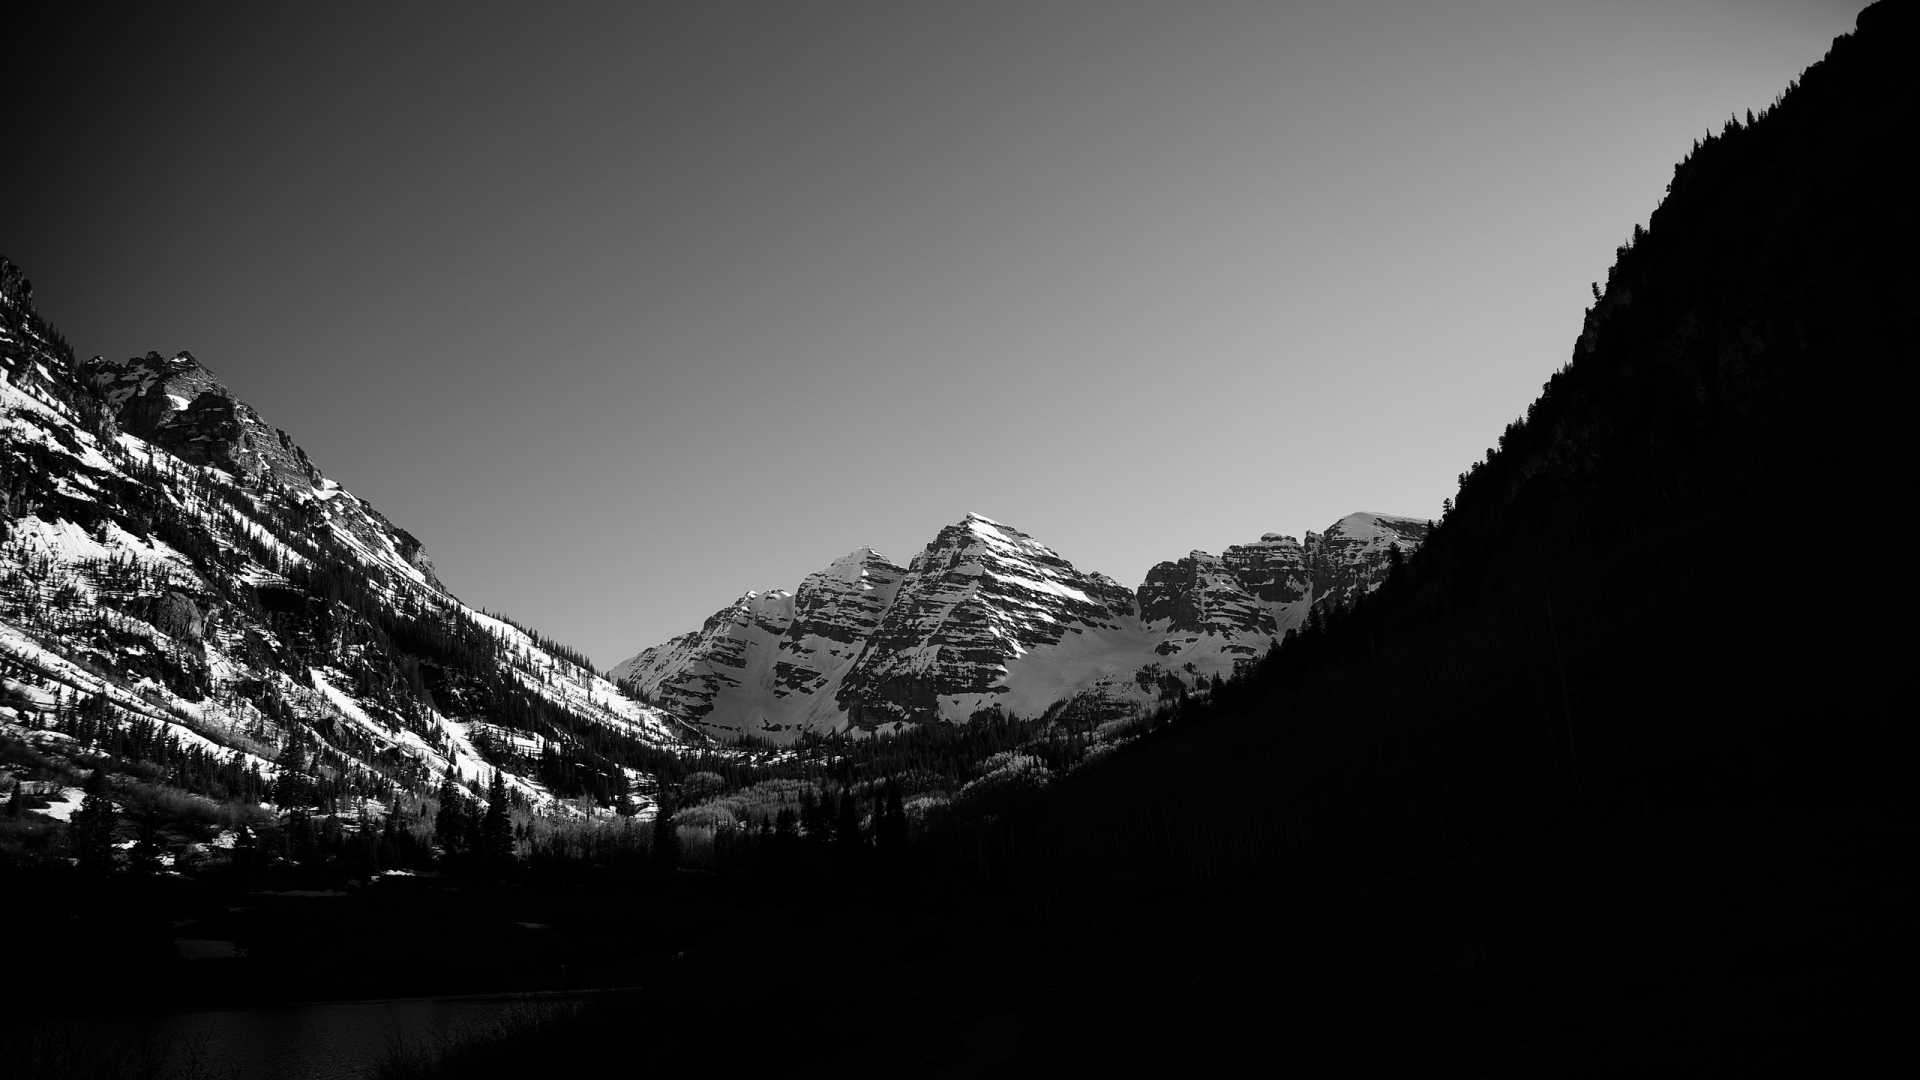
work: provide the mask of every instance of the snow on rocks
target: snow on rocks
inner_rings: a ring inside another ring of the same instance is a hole
[[[62,822],[69,822],[76,811],[80,808],[85,796],[83,789],[76,787],[65,787],[55,794],[48,794],[49,806],[29,812],[38,813]]]

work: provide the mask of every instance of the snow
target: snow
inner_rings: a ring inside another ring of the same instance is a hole
[[[61,790],[57,797],[49,796],[50,806],[32,811],[63,822],[70,822],[73,813],[79,809],[85,797],[83,789],[75,787],[66,787]]]
[[[1328,530],[1328,536],[1336,532],[1354,540],[1366,541],[1383,540],[1394,541],[1404,538],[1404,531],[1391,528],[1387,523],[1396,523],[1424,530],[1427,521],[1421,519],[1369,512],[1358,512],[1344,517]]]
[[[1057,645],[1034,648],[1008,663],[1002,683],[1010,692],[1000,702],[1017,716],[1037,716],[1054,702],[1086,689],[1102,678],[1125,680],[1125,686],[1134,687],[1130,676],[1141,667],[1160,659],[1153,650],[1165,639],[1134,620],[1128,625],[1106,628],[1092,628],[1081,634],[1065,634]]]

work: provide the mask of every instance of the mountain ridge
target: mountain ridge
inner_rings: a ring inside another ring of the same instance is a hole
[[[809,576],[796,592],[746,593],[695,631],[653,646],[614,666],[609,674],[623,685],[722,738],[750,736],[784,742],[808,732],[885,732],[935,720],[959,722],[988,712],[1032,716],[1074,699],[1092,698],[1108,709],[1139,709],[1191,690],[1265,652],[1319,609],[1348,604],[1386,579],[1396,544],[1403,558],[1418,548],[1429,526],[1419,519],[1374,513],[1352,513],[1302,542],[1275,532],[1215,555],[1200,551],[1154,566],[1133,590],[1098,572],[1084,572],[1024,532],[971,511],[941,532],[903,568],[866,547]],[[811,634],[793,614],[796,596],[816,618],[837,626],[832,674],[791,666],[800,639]],[[861,592],[862,615],[845,621],[816,583],[857,562],[878,583]]]
[[[421,541],[324,475],[287,433],[271,426],[190,353],[79,362],[33,306],[31,284],[12,263],[0,262],[0,623],[0,661],[9,676],[1,719],[9,734],[60,755],[86,755],[105,735],[73,726],[74,703],[95,702],[108,732],[130,723],[153,724],[157,740],[235,763],[261,797],[318,789],[332,810],[380,813],[406,803],[417,814],[442,775],[477,789],[493,771],[503,772],[515,800],[550,807],[590,792],[606,797],[651,783],[625,762],[682,744],[689,732],[671,715],[627,698],[570,649],[459,601],[439,580]]]

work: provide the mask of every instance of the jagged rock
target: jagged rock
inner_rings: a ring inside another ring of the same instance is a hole
[[[1268,532],[1257,543],[1230,546],[1223,552],[1222,559],[1242,588],[1264,603],[1288,605],[1306,599],[1313,594],[1313,580],[1307,551],[1292,537]]]
[[[869,729],[888,723],[921,722],[934,718],[965,719],[1010,691],[1004,685],[1009,663],[1024,654],[1058,644],[1064,635],[1092,628],[1112,630],[1134,619],[1134,599],[1130,592],[1105,575],[1085,574],[1025,533],[971,513],[962,522],[944,529],[910,564],[893,603],[874,632],[861,659],[843,681],[837,699],[853,725]]]
[[[1322,534],[1308,532],[1306,549],[1313,575],[1312,590],[1318,602],[1350,603],[1356,593],[1363,593],[1377,587],[1389,570],[1390,551],[1396,544],[1404,557],[1411,554],[1425,539],[1430,523],[1424,520],[1358,512],[1341,519]]]
[[[177,591],[170,590],[153,600],[150,622],[158,629],[172,637],[196,643],[202,641],[205,635],[206,620],[200,608],[192,599]]]
[[[188,352],[183,351],[168,360],[156,352],[114,363],[97,357],[79,366],[79,374],[113,410],[122,430],[163,447],[189,463],[214,465],[257,487],[271,479],[283,486],[319,484],[319,472],[285,432],[269,426]]]
[[[249,490],[283,492],[311,505],[305,510],[312,523],[346,531],[360,546],[389,550],[428,585],[440,586],[422,543],[356,497],[339,498],[340,487],[327,479],[285,431],[268,425],[252,407],[241,401],[190,353],[183,351],[168,360],[156,352],[114,363],[97,356],[78,367],[78,374],[112,413],[119,429],[166,449],[186,462],[220,468]]]

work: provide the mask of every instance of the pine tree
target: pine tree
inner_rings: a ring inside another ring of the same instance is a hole
[[[116,816],[107,780],[107,771],[104,765],[96,768],[85,784],[85,797],[81,806],[72,816],[69,831],[80,869],[100,873],[110,872],[114,865],[113,836]]]
[[[815,791],[810,787],[802,790],[800,816],[800,825],[805,838],[811,845],[824,845],[830,840],[833,829],[832,813],[828,810],[826,799],[816,795]]]
[[[140,820],[137,839],[129,854],[129,869],[136,874],[151,875],[159,873],[163,866],[156,822],[151,814],[145,814]]]
[[[511,817],[508,812],[508,795],[502,772],[496,769],[489,786],[488,805],[479,830],[481,851],[488,860],[500,863],[508,863],[514,861],[515,851]]]
[[[16,818],[23,817],[26,810],[25,798],[24,781],[16,779],[7,806],[8,816]]]
[[[376,858],[379,868],[385,870],[401,868],[403,862],[400,851],[398,801],[396,796],[394,803],[384,818]]]
[[[653,824],[651,855],[655,866],[663,870],[672,870],[678,867],[681,854],[681,847],[672,808],[669,804],[663,803]]]
[[[464,797],[449,768],[438,793],[439,807],[435,817],[434,843],[441,848],[444,854],[450,855],[466,849]]]
[[[859,873],[863,868],[865,849],[860,827],[859,812],[850,787],[842,789],[834,830],[836,858],[843,873],[851,876]]]
[[[876,839],[877,845],[888,861],[897,861],[905,855],[908,842],[908,823],[905,815],[900,783],[897,779],[888,781],[885,809],[876,828]]]

